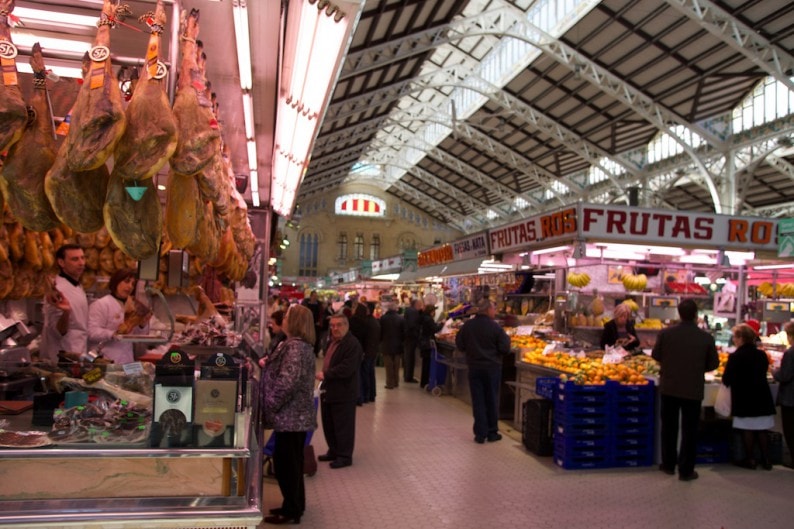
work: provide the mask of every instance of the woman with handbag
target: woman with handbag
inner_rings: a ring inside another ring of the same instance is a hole
[[[745,458],[735,463],[745,468],[755,469],[757,465],[754,457],[756,440],[760,449],[762,467],[766,470],[772,470],[769,454],[769,440],[768,429],[773,428],[776,411],[767,379],[769,364],[766,353],[756,347],[756,332],[748,324],[740,324],[733,328],[733,339],[736,349],[729,357],[723,375],[723,384],[731,389],[731,408],[733,419],[733,427],[741,432],[745,454]]]
[[[781,361],[780,368],[773,372],[773,378],[779,383],[778,404],[781,408],[781,416],[782,428],[786,444],[789,448],[789,452],[794,453],[794,322],[789,322],[784,325],[784,330],[787,336],[789,347],[784,353]],[[789,463],[789,466],[794,467],[794,461]]]
[[[264,428],[274,430],[275,442],[273,458],[275,475],[283,498],[281,507],[270,510],[271,516],[265,517],[264,522],[272,524],[298,524],[305,509],[304,464],[304,448],[307,432],[315,429],[317,424],[314,400],[315,358],[314,354],[315,322],[312,312],[306,306],[294,305],[286,311],[283,322],[283,329],[287,337],[271,354],[259,361],[263,365],[263,392]]]

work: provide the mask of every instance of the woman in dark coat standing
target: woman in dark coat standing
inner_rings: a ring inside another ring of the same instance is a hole
[[[264,394],[263,400],[264,426],[275,431],[274,470],[283,499],[282,506],[271,510],[271,516],[265,517],[264,522],[271,524],[299,523],[305,508],[305,491],[303,478],[304,458],[304,448],[307,432],[315,429],[317,424],[314,400],[315,358],[314,353],[315,321],[310,309],[300,305],[292,305],[284,315],[283,326],[287,339],[266,357],[261,359]]]
[[[733,341],[737,348],[729,357],[722,378],[723,384],[731,389],[731,408],[733,419],[733,427],[741,431],[745,454],[745,459],[736,463],[740,466],[752,469],[756,468],[756,462],[754,458],[756,439],[759,446],[762,459],[761,464],[764,469],[771,471],[772,467],[769,456],[769,440],[768,429],[773,428],[776,411],[767,379],[769,363],[766,353],[758,349],[755,344],[757,335],[749,325],[741,324],[733,327]]]
[[[782,428],[785,440],[790,452],[794,455],[794,322],[787,322],[784,327],[788,339],[789,347],[785,352],[781,360],[780,368],[774,371],[773,378],[779,383],[778,404],[781,408],[781,416]],[[794,460],[789,464],[794,468]]]
[[[434,319],[436,308],[434,305],[426,305],[420,314],[419,323],[420,330],[419,345],[421,362],[420,388],[424,388],[429,384],[430,359],[432,352],[432,341],[435,338],[435,334],[443,328],[443,322],[436,323]]]

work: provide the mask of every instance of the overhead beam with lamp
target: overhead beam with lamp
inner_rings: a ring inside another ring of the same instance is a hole
[[[291,0],[287,9],[283,60],[277,107],[275,145],[272,162],[271,203],[274,211],[283,217],[289,217],[294,207],[298,189],[308,168],[311,149],[325,114],[332,91],[339,73],[342,61],[347,52],[353,30],[363,7],[364,1]]]

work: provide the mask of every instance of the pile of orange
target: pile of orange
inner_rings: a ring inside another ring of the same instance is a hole
[[[604,384],[608,379],[623,384],[645,385],[649,382],[643,375],[646,367],[642,364],[632,366],[621,363],[615,364],[603,364],[600,358],[578,358],[561,352],[557,352],[547,355],[540,354],[533,352],[527,352],[522,355],[522,361],[564,372],[560,377],[564,382],[570,380],[580,384],[595,385]]]

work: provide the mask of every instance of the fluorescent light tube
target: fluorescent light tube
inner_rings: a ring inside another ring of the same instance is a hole
[[[250,140],[250,138],[247,142],[248,157],[249,163],[249,170],[258,170],[257,151],[256,144],[255,140]]]
[[[46,68],[59,77],[82,79],[82,68],[61,66],[50,66],[48,63]],[[17,62],[16,66],[18,71],[24,73],[33,73],[32,69],[28,63],[22,62]]]
[[[237,51],[239,74],[240,72],[240,85],[243,90],[250,90],[252,87],[252,70],[251,61],[250,38],[248,23],[248,16],[245,0],[235,0],[233,3],[233,18]]]
[[[252,95],[248,92],[243,92],[242,97],[244,114],[243,112],[245,129],[246,139],[249,140],[255,139],[255,131],[253,107]]]
[[[79,15],[70,13],[56,12],[18,6],[14,8],[13,15],[18,17],[24,23],[28,21],[34,22],[39,25],[50,25],[61,30],[69,26],[83,28],[91,28],[95,29],[99,18],[98,16]]]
[[[90,50],[93,43],[89,40],[58,38],[47,37],[23,31],[12,30],[12,39],[17,46],[32,47],[37,41],[44,50],[72,52],[82,54]]]

